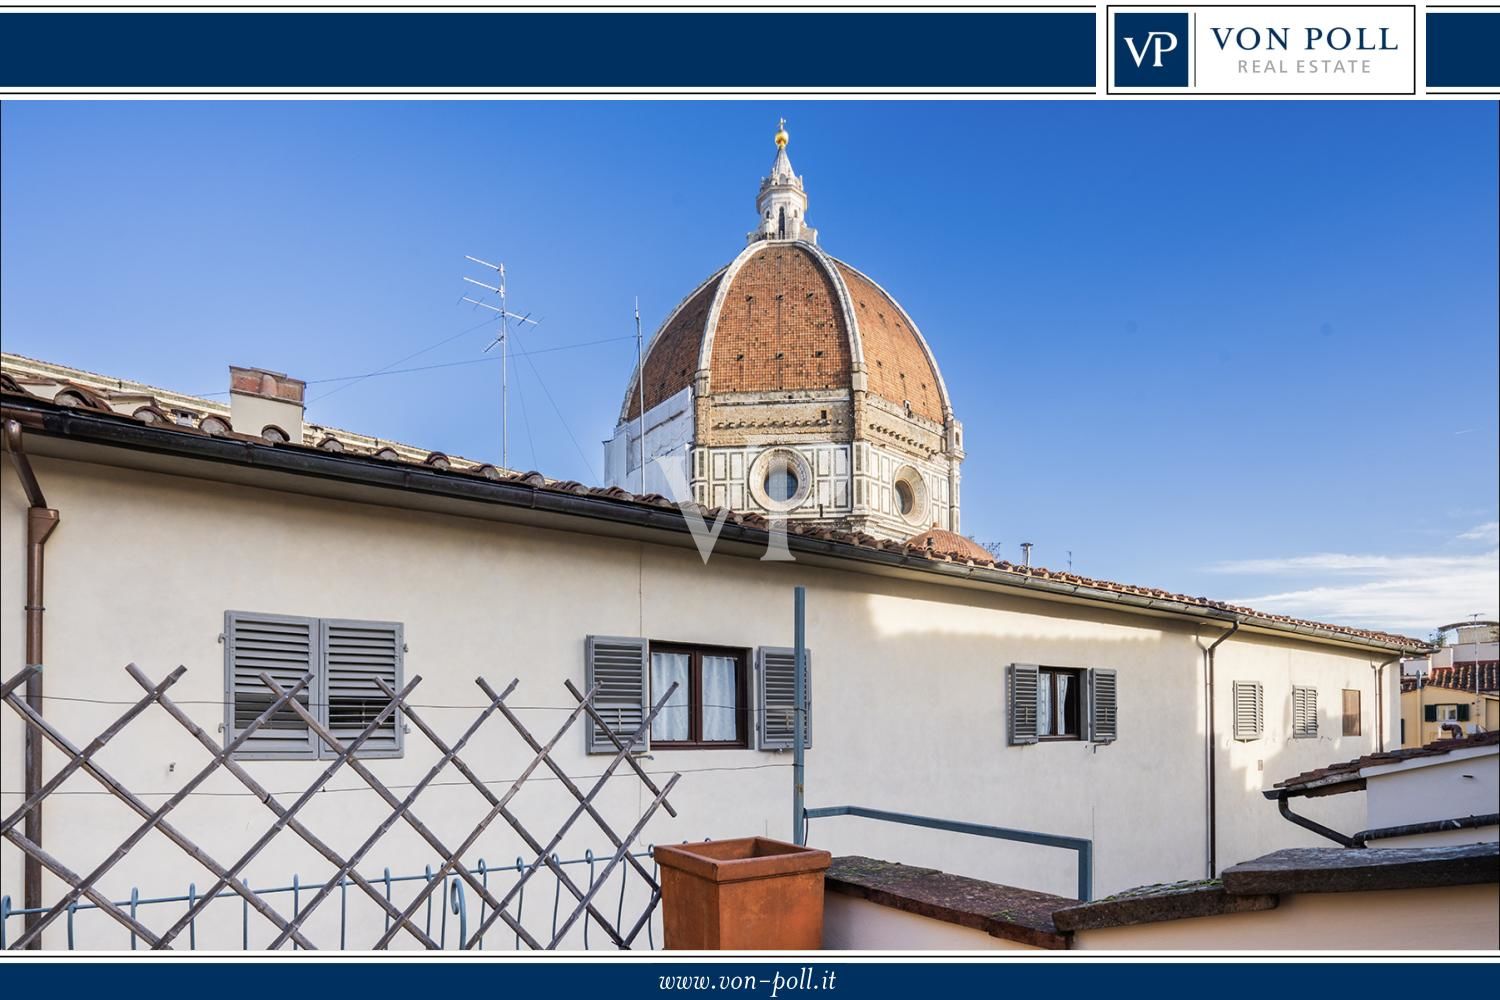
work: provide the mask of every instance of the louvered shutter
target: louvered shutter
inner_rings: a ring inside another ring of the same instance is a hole
[[[1097,743],[1113,742],[1118,737],[1117,672],[1113,669],[1095,668],[1088,671],[1088,691],[1090,740]]]
[[[1007,670],[1007,696],[1009,707],[1009,745],[1024,745],[1038,743],[1038,694],[1039,670],[1036,664],[1012,663]]]
[[[1293,738],[1315,738],[1318,734],[1317,693],[1316,688],[1304,687],[1293,687]]]
[[[398,623],[325,619],[321,623],[324,670],[322,674],[322,702],[326,707],[322,717],[332,734],[346,745],[359,736],[390,702],[376,682],[376,677],[397,692],[403,684],[403,627]],[[403,747],[403,727],[398,709],[388,714],[356,752],[356,758],[399,757]],[[337,756],[331,747],[322,747],[323,757]]]
[[[1233,728],[1235,740],[1246,741],[1258,739],[1263,735],[1263,689],[1261,683],[1237,681],[1233,683]]]
[[[787,647],[759,647],[756,654],[758,702],[757,725],[757,745],[760,750],[793,749],[795,734],[795,649]],[[805,654],[807,671],[804,680],[804,749],[811,747],[811,693],[812,655],[809,649]]]
[[[1425,722],[1437,722],[1437,709],[1436,705],[1427,705],[1423,707],[1423,717]]]
[[[1466,722],[1470,720],[1470,705],[1465,703],[1457,705],[1456,716],[1456,721],[1462,722]]]
[[[226,613],[225,637],[226,693],[225,743],[237,738],[276,698],[257,676],[263,671],[285,689],[310,672],[316,675],[320,639],[317,619],[286,616],[273,616],[232,611]],[[284,758],[311,759],[317,756],[316,740],[307,724],[290,708],[284,708],[252,733],[235,756],[249,759]],[[319,687],[315,677],[297,697],[304,706],[311,705]]]
[[[594,689],[593,701],[594,709],[623,744],[641,727],[650,707],[647,643],[645,638],[601,636],[588,636],[586,640],[585,689]],[[589,753],[618,753],[618,748],[604,729],[587,718],[587,749]],[[638,751],[649,750],[649,730],[631,748]]]

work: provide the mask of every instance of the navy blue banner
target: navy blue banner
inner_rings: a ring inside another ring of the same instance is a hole
[[[1431,88],[1464,88],[1487,89],[1500,88],[1500,12],[1429,12],[1426,16],[1427,86]]]
[[[659,962],[643,955],[626,962],[557,960],[534,962],[473,962],[345,959],[330,962],[244,961],[10,963],[4,974],[8,993],[17,996],[74,996],[115,994],[148,984],[154,994],[173,996],[261,997],[269,990],[307,996],[377,995],[382,996],[491,995],[552,997],[590,995],[622,998],[725,995],[752,1000],[817,1000],[978,996],[979,989],[1005,998],[1086,992],[1125,997],[1215,996],[1216,1000],[1261,1000],[1274,985],[1295,982],[1299,993],[1326,996],[1384,995],[1419,996],[1430,992],[1433,980],[1461,981],[1466,967],[1483,979],[1486,966],[1446,961],[1440,969],[1421,964],[1289,963],[1168,963],[1153,961],[1014,962],[997,959],[957,963],[811,961],[805,958],[731,958],[720,964]]]
[[[867,88],[1075,88],[1095,85],[1095,13],[1084,11],[1057,12],[788,14],[782,13],[527,14],[291,13],[0,14],[0,87],[9,88]]]

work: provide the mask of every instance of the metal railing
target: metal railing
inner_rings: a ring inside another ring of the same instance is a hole
[[[441,948],[446,948],[450,912],[456,919],[458,949],[468,948],[468,899],[462,875],[451,874],[425,897],[425,932]],[[135,919],[141,907],[185,906],[195,914],[187,926],[188,949],[195,950],[198,945],[198,920],[204,916],[203,896],[191,882],[183,894],[145,897],[137,886],[131,888],[128,898],[113,903]],[[487,890],[492,876],[498,879],[510,873],[523,882],[518,888],[514,914],[518,923],[523,919],[526,894],[524,878],[530,863],[519,856],[514,864],[490,868],[482,858],[465,871]],[[287,885],[253,888],[259,898],[290,894],[294,920],[301,912],[303,894],[317,891],[320,881],[305,882],[295,873]],[[435,877],[432,864],[420,874],[393,875],[388,866],[380,876],[366,877],[367,882],[382,889],[386,903],[391,904],[394,886],[412,882],[431,883]],[[0,897],[0,951],[8,946],[10,920],[23,921],[27,914],[45,912],[47,907],[31,909],[13,907],[10,895]],[[77,949],[77,917],[103,908],[97,904],[73,901],[65,912],[66,950]],[[588,865],[588,889],[591,893],[596,883],[596,867],[605,864],[614,852],[598,857],[589,849],[581,857],[563,860],[553,853],[551,860],[557,866]],[[250,949],[251,907],[235,890],[221,889],[210,902],[228,898],[240,900],[240,948]],[[347,876],[339,881],[339,949],[346,950],[349,907],[348,888],[357,883]],[[557,936],[564,882],[555,878],[551,913],[551,935]],[[616,921],[622,923],[628,879],[625,867],[620,868]],[[645,928],[649,949],[655,949],[653,924],[648,917]],[[589,922],[583,922],[583,948],[590,948]],[[484,924],[488,903],[480,897],[478,919]],[[652,846],[630,855],[638,859],[652,858]],[[136,951],[139,937],[128,931],[128,948]],[[516,931],[512,947],[521,949],[520,933]],[[485,935],[481,932],[474,947],[483,949]],[[385,929],[389,931],[392,917],[386,912]],[[652,861],[653,877],[657,874],[657,865]],[[436,934],[433,928],[435,914],[438,918]]]
[[[803,824],[813,819],[840,816],[853,816],[900,824],[1075,851],[1077,857],[1077,899],[1086,902],[1092,900],[1092,839],[1041,833],[959,821],[847,805],[802,809]]]

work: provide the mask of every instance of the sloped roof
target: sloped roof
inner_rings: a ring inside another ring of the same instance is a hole
[[[1476,691],[1476,672],[1478,676],[1478,690],[1483,693],[1495,693],[1500,690],[1500,662],[1491,660],[1433,667],[1429,672],[1426,679],[1427,686],[1472,692]]]
[[[1364,769],[1398,763],[1421,758],[1442,756],[1460,750],[1491,746],[1500,746],[1500,731],[1481,733],[1465,737],[1435,741],[1424,746],[1377,752],[1350,760],[1310,770],[1276,783],[1273,787],[1294,792],[1312,787],[1334,784],[1341,780],[1355,780]]]
[[[256,448],[329,452],[325,442],[311,442],[317,432],[353,441],[359,447],[336,449],[341,458],[368,459],[425,467],[429,472],[459,479],[480,478],[552,493],[565,493],[600,498],[641,513],[671,511],[679,528],[682,521],[678,504],[658,494],[637,495],[616,487],[591,487],[577,482],[551,480],[539,472],[521,472],[320,426],[297,442],[272,442],[258,436],[204,427],[205,419],[187,423],[159,419],[163,408],[197,406],[200,413],[223,418],[227,426],[228,407],[206,400],[73,369],[67,370],[93,383],[117,384],[112,392],[141,393],[161,404],[141,405],[130,413],[84,387],[85,405],[56,402],[58,385],[39,385],[33,366],[48,364],[7,354],[0,358],[0,393],[5,403],[92,414],[104,419],[143,425],[159,433],[228,438]],[[1127,584],[1033,566],[1021,566],[972,550],[955,554],[907,541],[897,541],[795,520],[786,525],[787,536],[822,543],[819,552],[856,561],[883,561],[880,556],[897,556],[903,566],[918,568],[957,564],[986,572],[978,582],[1034,589],[1089,601],[1117,603],[1124,608],[1145,605],[1155,611],[1184,615],[1209,614],[1239,620],[1249,625],[1416,651],[1431,648],[1424,640],[1388,632],[1311,621],[1151,587]],[[770,531],[771,521],[755,513],[726,511],[725,524],[755,531]],[[707,510],[708,520],[715,521],[720,511]]]

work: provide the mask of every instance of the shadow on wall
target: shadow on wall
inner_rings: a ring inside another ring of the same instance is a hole
[[[814,737],[805,780],[807,806],[853,805],[1091,839],[1094,843],[1094,897],[1149,883],[1203,878],[1206,852],[1203,657],[1196,628],[1167,618],[1152,620],[1056,604],[831,573],[809,588],[809,647],[814,652]],[[1259,791],[1284,776],[1373,750],[1373,737],[1290,741],[1286,726],[1271,726],[1255,749],[1260,766],[1229,759],[1227,650],[1288,681],[1293,652],[1325,691],[1338,677],[1370,675],[1367,658],[1322,652],[1258,636],[1229,641],[1219,650],[1217,751],[1219,868],[1282,847],[1327,845],[1326,841],[1285,821]],[[846,817],[811,820],[808,843],[841,854],[861,854],[1068,896],[1075,895],[1075,856],[1069,851]],[[1107,667],[1118,671],[1119,738],[1105,745],[1074,739],[1010,746],[1005,671],[1013,661],[1071,668]],[[861,593],[865,617],[857,623],[832,620],[822,609],[843,606],[829,592],[842,588]],[[1327,803],[1325,822],[1358,826],[1362,802]],[[1339,723],[1324,713],[1324,732]],[[1205,643],[1223,633],[1205,629]]]

